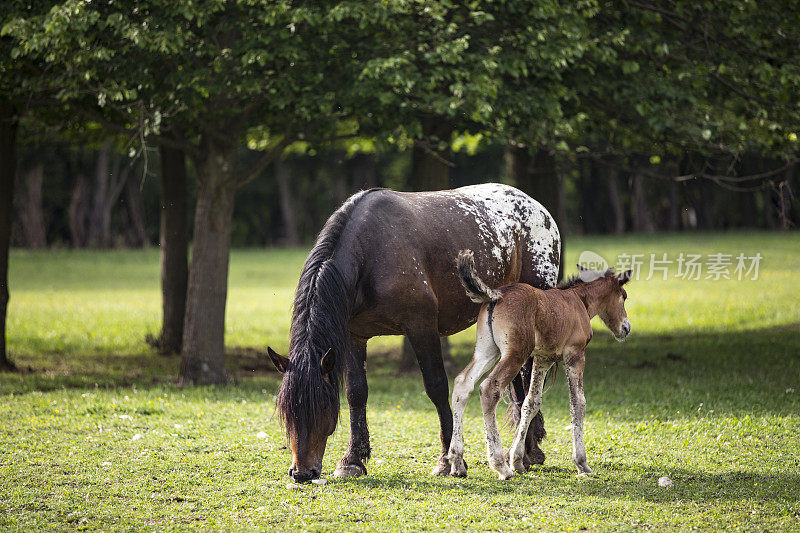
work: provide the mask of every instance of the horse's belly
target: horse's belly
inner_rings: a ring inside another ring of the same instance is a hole
[[[347,328],[350,333],[359,337],[368,339],[375,336],[386,335],[399,335],[404,334],[402,324],[395,319],[381,313],[369,312],[364,312],[354,316],[349,320]]]

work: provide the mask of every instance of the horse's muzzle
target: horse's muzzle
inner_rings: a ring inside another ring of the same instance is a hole
[[[620,334],[616,336],[617,340],[621,341],[626,339],[631,330],[631,324],[629,319],[625,318],[620,328]]]
[[[291,467],[288,472],[289,475],[294,482],[299,483],[304,483],[320,477],[320,470],[315,468],[308,470],[299,470],[293,467]]]

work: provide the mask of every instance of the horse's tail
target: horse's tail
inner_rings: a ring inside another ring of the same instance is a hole
[[[489,288],[479,277],[475,266],[474,255],[471,250],[463,250],[458,253],[457,264],[460,280],[465,289],[468,296],[473,302],[478,303],[495,302],[499,300],[502,294],[499,291]]]

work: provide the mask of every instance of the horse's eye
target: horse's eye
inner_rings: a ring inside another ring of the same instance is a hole
[[[623,289],[622,293],[623,299],[624,300],[628,299],[627,298],[627,292]]]

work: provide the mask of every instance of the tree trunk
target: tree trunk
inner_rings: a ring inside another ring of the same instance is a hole
[[[156,344],[161,354],[180,353],[182,347],[188,280],[188,242],[186,168],[185,155],[183,151],[167,147],[160,146],[161,168],[161,188],[160,253],[162,304],[162,328]]]
[[[618,182],[618,171],[616,168],[608,167],[606,174],[607,189],[613,217],[613,232],[618,235],[625,232],[625,216],[623,204],[619,191]]]
[[[282,243],[287,246],[298,246],[300,242],[299,234],[292,199],[291,191],[289,183],[289,173],[286,161],[279,157],[274,160],[276,180],[278,185],[281,217],[284,233]]]
[[[88,238],[89,202],[89,188],[88,181],[83,174],[78,174],[72,191],[69,208],[69,225],[72,244],[73,248],[84,248],[87,244]]]
[[[668,185],[669,203],[669,207],[667,229],[672,232],[678,231],[680,228],[680,202],[678,192],[678,183],[671,180]]]
[[[633,209],[632,213],[634,230],[640,232],[652,233],[654,229],[648,205],[644,187],[644,183],[645,177],[640,173],[635,171],[632,177],[633,199]]]
[[[224,384],[227,380],[224,349],[225,314],[232,220],[235,193],[238,186],[236,179],[236,148],[231,145],[220,146],[216,141],[205,139],[204,158],[195,161],[195,168],[198,174],[198,184],[191,266],[189,273],[180,375],[180,384]]]
[[[116,154],[112,155],[110,142],[106,142],[98,154],[96,161],[95,179],[88,235],[88,245],[97,248],[107,248],[113,245],[111,231],[111,212],[123,190],[132,167],[133,160],[123,167],[122,155]]]
[[[98,153],[96,158],[94,187],[88,232],[88,246],[99,248],[105,248],[110,246],[110,222],[109,218],[110,211],[107,207],[110,169],[109,165],[111,146],[110,141],[107,141]]]
[[[364,189],[372,188],[377,186],[376,159],[375,154],[365,153],[357,153],[352,160],[352,182],[354,187]]]
[[[452,151],[448,148],[440,150],[438,146],[439,141],[448,139],[451,131],[446,123],[436,121],[436,119],[423,119],[423,140],[415,141],[412,151],[412,163],[411,174],[408,181],[408,188],[413,191],[427,191],[444,190],[449,188],[449,171],[452,159]]]
[[[13,202],[14,180],[16,165],[16,149],[17,115],[14,106],[9,102],[0,100],[0,371],[10,371],[15,370],[15,366],[8,358],[6,343],[6,326],[7,308],[9,299],[8,280],[8,268],[9,252],[13,215]]]
[[[792,165],[784,172],[784,180],[778,184],[778,214],[781,225],[781,229],[785,231],[791,228],[794,224],[792,217],[792,204],[793,196],[792,181],[794,176],[796,165]]]
[[[134,179],[126,179],[124,188],[127,213],[130,224],[128,231],[129,237],[128,239],[131,246],[144,248],[149,246],[150,242],[147,234],[142,196],[139,183]]]
[[[44,168],[43,164],[37,163],[24,174],[23,188],[18,203],[19,220],[21,225],[24,246],[33,249],[41,249],[46,247],[46,232],[42,208],[42,187]]]

